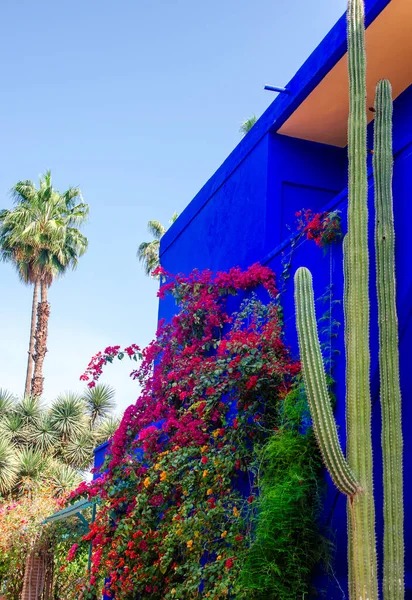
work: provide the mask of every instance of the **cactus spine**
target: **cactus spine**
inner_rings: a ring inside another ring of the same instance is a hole
[[[348,127],[349,190],[348,195],[348,232],[344,244],[344,272],[345,276],[344,297],[345,323],[347,441],[347,465],[340,449],[334,421],[332,428],[330,418],[330,403],[326,390],[324,371],[319,365],[320,351],[315,321],[311,280],[309,273],[303,269],[298,270],[295,277],[296,290],[295,295],[299,343],[306,389],[309,400],[316,436],[327,466],[336,484],[348,497],[348,545],[350,598],[358,600],[376,600],[378,596],[374,504],[373,494],[372,465],[370,374],[369,325],[369,258],[367,233],[368,221],[367,198],[368,193],[366,136],[367,132],[366,103],[366,63],[363,0],[349,0],[347,13],[350,108]],[[343,472],[350,478],[350,485],[344,487],[340,478]],[[336,470],[338,464],[341,470],[339,475]]]
[[[395,257],[395,240],[392,191],[393,158],[392,153],[392,92],[390,83],[384,79],[377,84],[375,103],[374,154],[373,162],[375,191],[375,239],[379,331],[379,345],[380,393],[382,420],[383,475],[384,489],[384,575],[383,586],[385,600],[400,600],[404,598],[403,481],[402,460],[402,451],[403,447],[401,417],[401,396],[399,376],[398,326],[396,304]]]

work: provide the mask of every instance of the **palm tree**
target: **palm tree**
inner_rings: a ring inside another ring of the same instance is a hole
[[[239,132],[244,136],[248,133],[258,120],[258,118],[255,114],[250,117],[242,122],[240,127]]]
[[[83,255],[87,248],[88,242],[78,229],[87,219],[89,208],[82,200],[81,192],[78,187],[71,187],[62,194],[52,187],[51,171],[47,171],[40,179],[39,189],[32,181],[19,181],[11,190],[16,205],[14,209],[0,211],[0,250],[3,259],[11,261],[17,269],[22,280],[34,285],[29,355],[25,389],[27,396],[34,359],[34,371],[31,381],[31,395],[40,396],[43,391],[43,365],[47,347],[48,323],[50,309],[47,297],[48,289],[56,278],[63,275],[69,268],[74,269],[77,265],[79,257]],[[39,289],[41,299],[37,304]],[[37,324],[34,329],[37,314]]]
[[[143,263],[143,267],[146,275],[150,276],[155,269],[160,266],[159,255],[160,245],[160,241],[167,229],[158,221],[150,220],[148,223],[148,230],[154,239],[149,242],[143,242],[138,246],[137,256],[139,261]],[[172,225],[176,220],[179,214],[174,213],[170,222]],[[159,276],[155,277],[159,279]]]
[[[34,258],[35,254],[33,247],[28,244],[22,244],[13,240],[14,226],[10,211],[4,210],[0,212],[0,259],[6,262],[11,262],[15,267],[20,279],[24,284],[33,285],[33,293],[29,345],[25,387],[24,392],[26,396],[30,393],[30,385],[33,373],[33,362],[37,309],[40,286],[40,275],[35,266]]]

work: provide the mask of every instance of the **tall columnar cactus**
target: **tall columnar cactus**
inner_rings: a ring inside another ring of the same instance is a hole
[[[369,324],[369,259],[367,229],[368,225],[367,197],[368,193],[367,164],[366,62],[363,0],[349,0],[347,17],[348,27],[348,51],[350,103],[348,133],[349,184],[348,189],[348,231],[344,244],[344,269],[345,279],[344,294],[346,369],[347,459],[347,464],[340,447],[327,393],[326,381],[316,328],[310,272],[300,268],[295,275],[295,293],[298,335],[306,389],[309,400],[316,436],[327,466],[336,484],[348,497],[348,532],[349,588],[351,600],[376,600],[378,596],[375,523],[372,470]]]
[[[398,324],[396,306],[395,254],[395,240],[392,189],[393,159],[392,152],[392,92],[390,83],[384,79],[377,84],[375,104],[374,155],[373,161],[375,192],[375,236],[379,337],[380,396],[381,401],[384,497],[384,577],[383,586],[385,600],[402,600],[404,596],[403,483],[402,454],[403,447],[401,417],[401,394],[399,378]]]
[[[346,368],[347,461],[358,478],[364,492],[348,502],[349,560],[349,584],[352,597],[372,600],[378,598],[374,499],[373,494],[371,419],[370,371],[369,324],[370,320],[369,291],[368,213],[367,142],[366,79],[366,63],[364,13],[364,0],[348,0],[348,52],[349,86],[348,154],[349,168],[348,199],[348,230],[344,248],[344,272],[346,281],[344,292]]]

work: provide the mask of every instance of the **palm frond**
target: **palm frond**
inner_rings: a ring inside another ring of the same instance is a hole
[[[159,221],[151,220],[148,223],[147,227],[149,232],[155,239],[156,240],[160,240],[161,238],[164,234],[166,230],[162,224]]]
[[[250,117],[242,122],[240,127],[239,132],[244,136],[250,131],[257,121],[259,119],[258,118],[255,114]]]
[[[152,242],[144,243],[140,244],[137,254],[139,261],[143,263],[144,270],[146,275],[150,275],[159,265],[159,252],[160,242],[157,240],[153,240]]]

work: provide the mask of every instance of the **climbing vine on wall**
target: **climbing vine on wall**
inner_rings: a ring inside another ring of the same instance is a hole
[[[82,484],[75,495],[100,496],[100,506],[96,520],[85,539],[93,544],[90,594],[100,591],[104,577],[108,579],[105,592],[125,600],[139,597],[183,600],[201,596],[218,599],[252,597],[239,578],[255,536],[254,516],[259,490],[251,468],[259,452],[269,438],[283,435],[281,406],[288,396],[300,371],[300,364],[293,359],[284,343],[274,275],[270,269],[255,264],[245,271],[236,268],[224,273],[194,272],[187,277],[162,274],[167,278],[159,293],[160,298],[172,293],[179,309],[169,324],[161,321],[155,340],[143,351],[134,344],[123,351],[117,346],[109,347],[92,359],[82,378],[93,387],[107,362],[126,356],[142,360],[132,375],[140,384],[142,391],[135,405],[129,407],[112,442],[105,475],[91,484]],[[232,296],[230,311],[226,301]]]

